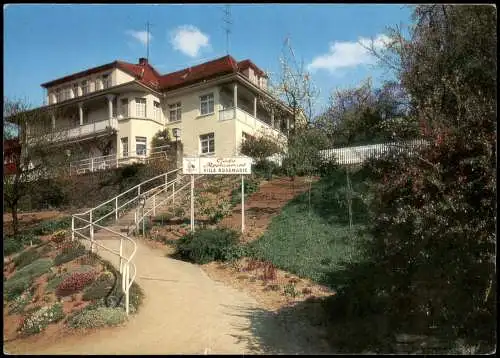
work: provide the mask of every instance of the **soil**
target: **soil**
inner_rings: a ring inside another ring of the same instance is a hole
[[[308,190],[310,183],[307,177],[297,177],[293,180],[286,178],[276,178],[269,181],[262,181],[257,192],[250,195],[245,202],[245,231],[242,236],[242,240],[246,242],[252,241],[258,239],[266,230],[272,219],[280,213],[282,207],[296,196]],[[237,204],[230,215],[222,220],[221,226],[241,231],[241,204]],[[315,181],[319,178],[313,177],[312,180]]]
[[[64,212],[51,210],[53,211],[28,212],[18,213],[19,226],[26,229],[41,221],[45,220],[49,220],[56,219],[62,217],[66,215]],[[4,212],[3,216],[4,230],[4,234],[12,234],[12,214]]]

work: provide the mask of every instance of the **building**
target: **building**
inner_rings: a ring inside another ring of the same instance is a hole
[[[46,104],[43,108],[53,112],[50,122],[42,125],[46,134],[48,126],[53,141],[60,143],[79,143],[79,153],[71,153],[71,159],[83,159],[86,164],[90,158],[106,156],[108,165],[118,164],[131,158],[148,156],[152,149],[151,142],[153,136],[161,130],[168,129],[182,144],[183,156],[238,156],[241,143],[249,136],[265,133],[285,142],[288,129],[294,126],[291,109],[271,96],[267,89],[268,76],[250,60],[237,61],[230,55],[179,71],[162,75],[144,58],[140,58],[137,64],[116,61],[41,84],[46,91]],[[28,127],[28,136],[34,137],[41,136],[41,129],[39,124]],[[98,138],[108,140],[108,146],[97,145]],[[91,159],[91,169],[96,167]]]
[[[14,175],[17,169],[16,164],[17,160],[18,160],[21,153],[21,148],[18,138],[13,138],[15,139],[10,139],[4,140],[3,145],[3,153],[4,161],[3,165],[4,171],[3,170],[4,176],[9,175]]]

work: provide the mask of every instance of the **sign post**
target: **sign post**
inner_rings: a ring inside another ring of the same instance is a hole
[[[241,212],[242,218],[241,232],[243,233],[245,228],[244,211],[244,176],[242,173],[241,178]]]
[[[194,232],[194,174],[191,174],[191,232]]]
[[[245,228],[244,211],[244,174],[251,174],[251,166],[252,162],[251,158],[243,157],[231,157],[227,158],[207,157],[185,157],[183,160],[183,174],[191,174],[191,231],[194,232],[194,175],[197,174],[210,175],[233,174],[241,174],[241,190],[242,220],[241,231],[243,232]]]

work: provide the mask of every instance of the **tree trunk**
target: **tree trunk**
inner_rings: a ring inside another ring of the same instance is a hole
[[[16,235],[17,235],[19,230],[18,217],[18,207],[16,202],[15,204],[11,205],[10,210],[11,208],[12,222],[13,234]]]

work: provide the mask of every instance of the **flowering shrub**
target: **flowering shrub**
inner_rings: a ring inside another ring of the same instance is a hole
[[[61,304],[55,304],[52,306],[45,306],[37,310],[24,320],[21,327],[21,333],[25,335],[30,335],[34,334],[39,333],[47,327],[51,323],[59,321],[65,317],[62,306]]]
[[[56,296],[67,296],[75,293],[82,290],[86,286],[96,279],[96,271],[91,271],[89,272],[75,272],[71,274],[60,283],[56,290]]]
[[[56,243],[62,243],[65,239],[67,237],[68,231],[66,230],[57,230],[52,236],[51,240]]]
[[[117,325],[124,322],[126,318],[126,314],[122,308],[117,308],[99,307],[95,309],[84,309],[74,316],[70,318],[68,322],[70,327],[75,328],[95,328],[105,326],[112,326]]]

